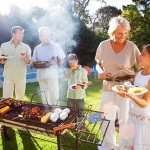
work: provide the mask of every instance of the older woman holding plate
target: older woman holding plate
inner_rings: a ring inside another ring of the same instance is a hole
[[[138,65],[138,58],[140,54],[140,52],[137,46],[132,42],[128,40],[126,40],[130,30],[130,26],[129,22],[123,17],[119,16],[111,19],[109,26],[108,33],[110,37],[110,38],[100,43],[97,49],[95,59],[99,68],[99,72],[98,77],[101,80],[103,80],[103,86],[101,106],[101,111],[103,111],[107,114],[113,106],[118,106],[119,110],[117,114],[119,121],[119,146],[122,147],[124,139],[122,130],[127,121],[128,117],[129,109],[129,102],[128,100],[124,101],[121,99],[125,99],[114,92],[113,93],[112,88],[116,83],[113,81],[120,81],[122,82],[131,78],[134,74],[133,67]],[[103,142],[102,146],[99,147],[99,149],[107,150],[114,149],[117,147],[116,141],[115,130],[115,122],[114,118],[116,117],[116,113],[111,113],[111,117],[109,118],[111,121]]]

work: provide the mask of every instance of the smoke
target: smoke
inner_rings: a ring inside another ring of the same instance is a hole
[[[49,1],[49,4],[48,9],[47,7],[49,13],[45,15],[40,18],[33,18],[36,23],[37,27],[44,26],[48,26],[50,29],[52,38],[55,42],[59,43],[62,48],[68,51],[71,51],[72,46],[76,46],[76,41],[72,38],[74,38],[74,35],[77,31],[78,27],[78,23],[74,20],[71,12],[72,10],[72,5],[69,1],[56,0],[58,1],[54,0],[53,1]]]
[[[0,20],[0,24],[2,24],[5,30],[0,29],[0,33],[3,33],[8,36],[4,39],[5,38],[0,38],[1,41],[6,42],[6,39],[9,39],[8,34],[10,34],[10,30],[12,26],[16,25],[20,25],[21,26],[25,29],[25,33],[24,42],[28,44],[29,44],[32,49],[38,44],[40,43],[38,36],[38,28],[42,26],[48,26],[51,32],[51,36],[53,41],[58,43],[66,53],[66,54],[72,51],[72,48],[76,46],[76,41],[74,40],[74,36],[77,31],[78,33],[78,23],[73,16],[73,11],[72,13],[73,6],[71,1],[69,0],[27,0],[23,1],[17,0],[5,0],[3,3],[2,7],[0,5],[0,15],[1,19]],[[61,93],[65,94],[66,92],[65,88],[65,84],[61,83],[60,84],[60,91],[63,90]],[[2,9],[3,6],[6,9]],[[59,75],[62,74],[61,72]],[[6,12],[7,9],[7,14]]]
[[[50,29],[53,41],[57,42],[66,52],[72,51],[72,47],[76,46],[76,41],[74,40],[74,36],[78,29],[78,24],[75,20],[73,16],[72,8],[72,4],[70,0],[37,0],[39,1],[33,0],[28,0],[24,1],[16,0],[10,1],[12,0],[5,0],[2,9],[0,5],[0,8],[1,24],[4,24],[4,27],[7,28],[5,34],[8,35],[8,31],[10,31],[11,27],[15,25],[20,25],[24,27],[25,29],[25,33],[24,42],[27,43],[33,48],[39,43],[38,38],[38,28],[42,26],[48,26]]]

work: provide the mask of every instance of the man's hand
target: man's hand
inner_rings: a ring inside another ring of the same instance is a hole
[[[67,73],[65,75],[64,74],[65,78],[69,78],[71,76],[72,70],[68,69]]]
[[[20,54],[23,60],[28,64],[30,63],[30,61],[26,55],[25,52],[21,52]]]
[[[104,72],[98,75],[98,79],[105,80],[110,78],[111,77],[111,73]]]
[[[51,60],[50,63],[52,65],[58,64],[57,60]]]
[[[0,56],[0,63],[4,64],[6,61],[8,59],[2,56]]]

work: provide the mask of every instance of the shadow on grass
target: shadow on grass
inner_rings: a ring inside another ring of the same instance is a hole
[[[31,136],[31,134],[25,131],[18,130],[18,133],[22,140],[22,142],[24,149],[22,150],[32,150],[30,149],[34,150],[38,150],[37,149]]]
[[[63,146],[63,150],[76,150],[76,148],[79,150],[95,150],[97,149],[97,145],[95,144],[88,144],[90,143],[80,141],[79,139],[77,140],[76,136],[79,137],[79,134],[76,134],[74,130],[72,130],[70,131],[63,136],[61,137],[61,141]],[[86,139],[87,138],[86,135],[82,135],[82,139]],[[95,141],[97,142],[100,140],[98,139]],[[88,129],[85,130],[88,132]]]
[[[6,140],[4,137],[4,133],[2,131],[1,135],[2,139],[2,144],[3,150],[19,150],[18,147],[17,142],[16,135],[15,131],[11,128],[8,128],[7,126],[7,131],[11,139],[10,140]]]

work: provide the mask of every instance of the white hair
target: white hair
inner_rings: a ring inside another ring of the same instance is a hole
[[[39,35],[43,35],[50,36],[50,31],[48,27],[43,27],[45,26],[41,27],[38,29]]]
[[[111,39],[113,37],[113,33],[115,32],[119,25],[123,27],[127,30],[130,31],[131,27],[130,28],[130,23],[127,21],[129,20],[127,20],[123,17],[121,16],[117,16],[119,17],[114,17],[110,20],[109,25],[108,34],[110,37]]]

